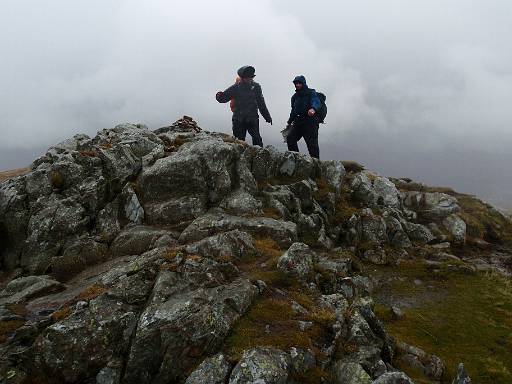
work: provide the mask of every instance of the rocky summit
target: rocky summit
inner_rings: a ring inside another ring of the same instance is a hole
[[[190,117],[184,117],[170,126],[151,131],[143,125],[125,124],[99,131],[94,138],[79,134],[54,146],[19,175],[10,174],[0,183],[0,247],[2,274],[0,298],[0,382],[5,383],[162,383],[267,383],[376,383],[451,382],[457,372],[457,382],[471,382],[462,365],[472,374],[470,363],[461,361],[448,367],[439,356],[391,336],[378,309],[387,304],[394,323],[410,318],[403,300],[386,303],[379,289],[389,281],[374,268],[397,268],[419,262],[433,274],[449,271],[471,275],[484,271],[508,278],[512,263],[507,245],[512,233],[510,219],[473,197],[403,179],[390,179],[373,173],[354,162],[320,161],[301,154],[251,146],[228,135],[202,130]],[[425,284],[416,278],[411,286]]]

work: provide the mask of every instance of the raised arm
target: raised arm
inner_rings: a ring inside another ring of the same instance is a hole
[[[237,85],[235,84],[228,88],[224,91],[220,91],[216,93],[216,100],[220,103],[226,103],[230,101],[234,96],[236,92]]]

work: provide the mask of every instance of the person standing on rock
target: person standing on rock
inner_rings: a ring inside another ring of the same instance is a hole
[[[266,106],[262,91],[261,86],[252,79],[255,77],[255,68],[251,66],[244,66],[237,70],[237,75],[241,78],[240,82],[236,83],[225,90],[216,93],[216,100],[220,103],[226,103],[232,101],[232,109],[233,113],[232,122],[233,135],[240,140],[245,140],[247,131],[251,135],[253,145],[263,146],[262,139],[259,130],[259,117],[258,110],[262,115],[266,122],[272,124],[272,118]]]
[[[294,78],[293,83],[295,86],[295,93],[291,99],[291,111],[290,116],[287,122],[287,128],[291,127],[286,138],[287,145],[289,151],[299,152],[297,143],[302,137],[305,140],[310,156],[319,159],[319,151],[318,138],[319,122],[316,114],[321,106],[321,102],[315,90],[308,87],[304,76],[301,75]]]

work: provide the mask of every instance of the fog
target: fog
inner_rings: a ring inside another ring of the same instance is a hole
[[[3,0],[0,21],[2,32],[0,36],[0,170],[27,165],[47,147],[76,133],[94,135],[97,130],[125,122],[141,122],[154,129],[172,122],[185,114],[193,116],[204,129],[231,133],[231,116],[228,105],[217,104],[213,95],[233,83],[238,67],[248,64],[256,67],[256,80],[260,83],[274,122],[273,127],[260,120],[260,127],[264,142],[285,149],[279,134],[289,114],[289,100],[293,90],[292,78],[298,74],[306,75],[309,85],[326,93],[329,115],[320,130],[321,157],[325,159],[353,159],[384,175],[409,177],[432,184],[450,186],[463,192],[473,193],[502,206],[512,206],[512,153],[512,109],[509,105],[512,94],[512,5],[509,1],[419,0],[308,2],[300,0],[258,1],[133,1],[129,0],[45,1]]]

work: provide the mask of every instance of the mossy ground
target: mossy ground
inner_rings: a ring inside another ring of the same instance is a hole
[[[448,263],[436,273],[420,261],[403,263],[396,267],[370,267],[366,269],[376,276],[396,277],[376,295],[376,301],[387,305],[377,305],[376,313],[384,321],[387,331],[398,340],[420,347],[428,353],[437,355],[445,362],[447,370],[443,382],[449,383],[454,376],[458,363],[463,362],[474,383],[512,383],[512,282],[504,277],[481,273],[470,274],[458,270]],[[388,305],[390,297],[407,304],[408,308],[402,307],[406,317],[397,321],[391,316]],[[411,371],[406,367],[400,366],[419,383],[430,382],[419,373]],[[421,284],[413,284],[414,279],[421,280]]]
[[[244,350],[259,346],[274,347],[288,352],[291,347],[311,349],[319,361],[326,357],[321,352],[322,344],[330,337],[331,327],[334,320],[334,315],[331,311],[320,308],[315,304],[315,297],[295,279],[280,272],[276,267],[278,258],[286,251],[280,248],[276,242],[268,238],[257,238],[254,245],[258,251],[258,256],[244,258],[236,263],[241,272],[252,280],[263,280],[268,288],[258,297],[249,310],[235,325],[225,342],[223,349],[229,358],[234,361],[239,360]],[[328,376],[326,372],[316,367],[295,378],[302,383],[317,383]],[[308,314],[296,314],[291,307],[294,300],[308,310]],[[299,321],[307,321],[312,323],[311,327],[303,332],[299,327]]]

